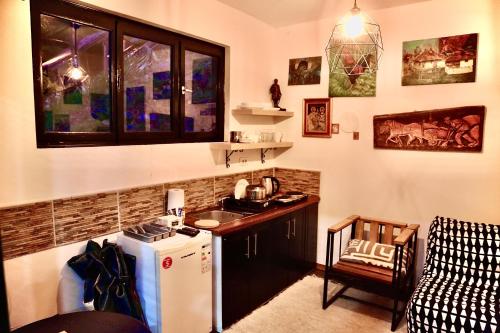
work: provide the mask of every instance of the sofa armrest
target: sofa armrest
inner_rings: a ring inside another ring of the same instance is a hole
[[[360,217],[359,215],[351,215],[351,216],[343,220],[335,225],[330,226],[328,230],[329,232],[333,232],[335,233],[347,227],[357,221]]]
[[[419,225],[413,224],[403,230],[397,237],[394,241],[394,244],[402,246],[406,244],[410,239],[417,231],[419,227]]]

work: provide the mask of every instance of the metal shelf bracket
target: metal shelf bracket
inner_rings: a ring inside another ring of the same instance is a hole
[[[232,155],[236,152],[243,152],[243,150],[227,150],[225,151],[226,163],[226,168],[230,168],[230,159],[231,155]]]
[[[262,148],[260,149],[261,151],[261,163],[264,164],[265,162],[266,154],[269,150],[273,150],[275,148],[268,148],[266,149]]]

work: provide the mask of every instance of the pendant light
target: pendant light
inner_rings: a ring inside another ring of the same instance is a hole
[[[73,32],[73,40],[74,44],[73,53],[70,66],[64,75],[70,79],[74,83],[80,83],[85,81],[88,77],[87,72],[80,66],[78,56],[78,48],[77,31],[80,26],[79,24],[72,22]]]
[[[368,73],[373,73],[377,71],[379,62],[383,49],[383,44],[380,26],[361,10],[357,5],[357,0],[355,0],[353,8],[334,26],[331,37],[325,50],[329,65],[330,73],[337,73],[347,75],[351,81],[356,77]]]

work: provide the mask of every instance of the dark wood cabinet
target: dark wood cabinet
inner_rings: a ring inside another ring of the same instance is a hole
[[[269,299],[269,294],[273,292],[273,284],[272,279],[276,274],[276,272],[273,257],[273,252],[274,248],[273,243],[273,236],[272,223],[267,223],[251,229],[251,238],[252,242],[251,247],[252,251],[250,261],[250,268],[248,276],[250,293],[250,300],[249,305],[250,311]]]
[[[273,295],[284,289],[288,286],[289,257],[290,234],[291,232],[290,216],[287,215],[274,221],[273,226],[274,249],[273,262],[275,267],[276,273],[273,279]]]
[[[306,225],[305,210],[301,210],[291,215],[289,220],[290,226],[289,248],[288,263],[288,282],[289,284],[293,283],[299,279],[309,270],[305,260],[305,255]]]
[[[317,205],[313,205],[276,219],[268,221],[241,231],[227,235],[222,237],[222,318],[223,328],[227,327],[269,300],[282,290],[295,282],[314,268],[316,261],[317,223]]]
[[[305,208],[306,212],[305,216],[306,220],[305,224],[306,236],[307,241],[305,243],[305,261],[310,270],[316,268],[317,254],[317,250],[318,218],[318,204],[314,204]]]
[[[223,238],[222,246],[223,258],[223,268],[222,283],[223,287],[222,302],[224,311],[223,318],[223,326],[225,327],[234,322],[248,313],[250,292],[249,291],[249,284],[248,273],[250,269],[250,233],[246,230]]]

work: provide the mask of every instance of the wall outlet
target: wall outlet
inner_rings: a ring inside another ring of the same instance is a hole
[[[246,166],[248,162],[248,158],[246,157],[240,157],[239,160],[240,165],[242,166]]]

